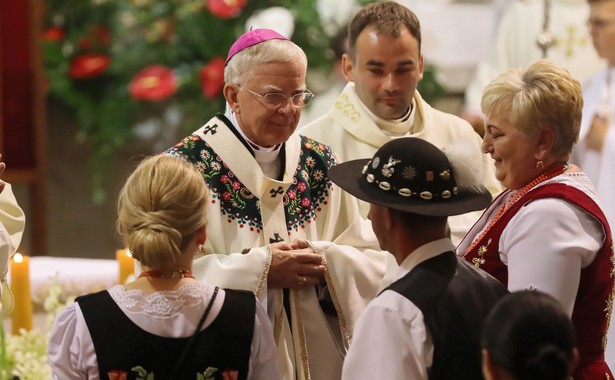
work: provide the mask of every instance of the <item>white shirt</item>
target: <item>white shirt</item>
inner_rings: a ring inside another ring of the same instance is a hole
[[[536,200],[521,208],[512,218],[504,229],[499,242],[499,258],[508,268],[508,290],[513,291],[528,289],[536,289],[551,295],[560,301],[568,314],[572,315],[574,305],[580,281],[581,269],[592,263],[604,241],[605,235],[600,222],[578,207],[562,199],[546,198]],[[581,190],[596,201],[593,186],[584,173],[572,173],[558,176],[542,183],[539,187],[549,183],[563,183]],[[499,206],[499,202],[491,205],[457,248],[458,255],[463,255],[471,242],[489,222]]]
[[[385,290],[369,304],[358,320],[351,345],[344,362],[342,380],[376,379],[407,379],[420,380],[428,378],[427,372],[432,365],[434,348],[431,336],[426,327],[421,310],[412,302],[402,295],[392,290]],[[424,245],[415,250],[402,262],[396,276],[395,281],[403,277],[421,263],[445,252],[455,251],[451,240],[447,238],[434,241]]]

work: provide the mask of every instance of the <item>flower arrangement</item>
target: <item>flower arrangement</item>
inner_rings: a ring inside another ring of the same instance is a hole
[[[101,203],[105,201],[104,181],[107,164],[117,150],[137,140],[150,147],[163,148],[197,127],[225,107],[222,94],[224,62],[228,49],[236,38],[249,27],[270,27],[289,37],[304,49],[308,57],[311,72],[330,73],[335,55],[331,45],[335,36],[347,23],[359,6],[366,4],[369,0],[108,0],[89,0],[74,2],[62,0],[47,0],[44,20],[43,53],[47,93],[52,105],[60,107],[73,117],[77,125],[77,140],[92,145],[91,168],[94,201]],[[172,140],[156,144],[156,140],[165,137]]]
[[[38,329],[33,329],[29,331],[22,329],[18,335],[5,335],[3,324],[0,324],[0,380],[34,380],[47,379],[51,378],[51,368],[49,365],[47,355],[47,344],[49,340],[49,333],[55,320],[56,315],[69,304],[73,302],[73,297],[67,300],[63,300],[61,287],[55,285],[49,288],[49,294],[45,300],[44,305],[44,309],[47,313],[46,327],[44,332]]]

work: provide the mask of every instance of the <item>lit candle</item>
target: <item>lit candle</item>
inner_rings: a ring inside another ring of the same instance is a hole
[[[120,249],[116,251],[116,260],[118,261],[119,269],[119,283],[124,284],[130,275],[134,274],[134,260],[129,250],[127,249]]]
[[[32,303],[30,289],[29,266],[29,257],[16,252],[11,261],[10,269],[11,273],[11,287],[14,297],[15,306],[12,315],[12,331],[14,335],[18,334],[20,329],[30,330],[32,327]]]

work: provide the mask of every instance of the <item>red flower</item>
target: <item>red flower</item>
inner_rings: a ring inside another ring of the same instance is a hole
[[[58,42],[63,40],[65,36],[65,33],[63,29],[59,27],[52,27],[47,29],[46,29],[43,34],[43,39],[50,42]]]
[[[220,94],[224,85],[224,70],[225,60],[221,57],[216,57],[211,60],[199,70],[199,75],[201,87],[204,95],[208,98],[214,98]]]
[[[110,380],[127,380],[127,372],[123,371],[115,370],[113,370],[107,373],[107,374]]]
[[[165,99],[174,94],[177,89],[177,79],[171,70],[164,66],[155,65],[147,67],[137,74],[129,84],[129,92],[134,99],[139,99],[151,101],[156,101]]]
[[[207,0],[206,4],[209,11],[214,15],[220,18],[225,19],[232,18],[238,16],[245,5],[247,1],[243,0]]]
[[[104,72],[108,67],[111,59],[107,56],[102,54],[85,54],[73,58],[69,70],[70,77],[74,79],[85,79],[97,76]]]

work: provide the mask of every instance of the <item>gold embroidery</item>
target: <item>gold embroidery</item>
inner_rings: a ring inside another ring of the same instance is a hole
[[[354,106],[350,101],[348,95],[344,94],[341,94],[336,101],[334,105],[338,109],[347,117],[351,119],[355,123],[359,121],[361,117],[360,113],[356,110]]]
[[[267,252],[267,258],[256,289],[255,292],[256,297],[259,298],[261,294],[267,279],[272,259],[272,251],[271,247],[268,243],[266,246]],[[274,327],[273,325],[274,333],[274,340],[276,345],[278,345],[282,327],[282,320],[284,312],[283,305],[274,321]]]
[[[566,29],[566,36],[562,38],[556,38],[556,45],[562,47],[563,47],[564,53],[567,58],[575,56],[575,49],[576,45],[583,47],[588,45],[590,41],[587,35],[578,29],[577,25],[569,25]]]
[[[351,334],[348,328],[348,324],[345,315],[338,298],[337,292],[335,288],[329,272],[327,271],[325,274],[325,279],[328,286],[331,297],[338,316],[340,328],[343,336],[344,349],[348,350],[351,339]],[[325,256],[322,253],[311,241],[308,241],[308,244],[312,251],[320,255],[322,258],[323,265],[328,268]]]
[[[607,339],[607,332],[609,328],[611,321],[613,307],[615,296],[615,289],[613,290],[612,290],[607,300],[606,301],[606,307],[604,311],[606,312],[606,325],[605,329],[603,333],[602,346],[603,349],[606,349],[608,337]]]
[[[611,268],[610,277],[615,277],[615,257],[611,251],[610,263],[611,261]],[[611,250],[612,251],[612,247]]]
[[[254,292],[257,298],[260,298],[262,291],[267,280],[268,274],[270,267],[272,259],[272,251],[271,247],[268,243],[266,246],[267,252],[267,256],[266,261],[261,274],[259,280],[256,290]]]
[[[487,251],[487,248],[492,241],[491,237],[489,239],[486,244],[487,245],[481,246],[479,247],[477,251],[477,257],[476,257],[472,259],[472,263],[478,268],[482,265],[485,264],[486,260],[484,259],[484,255]]]
[[[310,380],[311,378],[309,366],[309,358],[303,322],[301,306],[299,300],[299,293],[297,289],[292,289],[291,291],[293,296],[295,311],[295,316],[297,321],[298,331],[301,348],[301,353],[303,369],[306,380]]]
[[[282,323],[284,316],[284,308],[282,305],[278,314],[274,322],[274,339],[276,346],[279,344],[280,334],[281,336]]]

